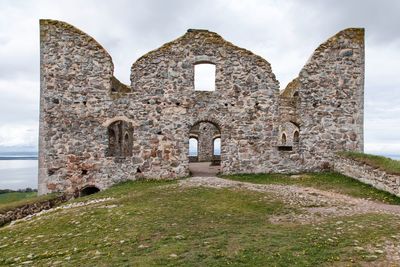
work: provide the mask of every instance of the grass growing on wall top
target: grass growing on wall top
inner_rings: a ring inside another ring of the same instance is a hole
[[[400,175],[400,162],[399,160],[395,160],[382,156],[367,154],[359,152],[345,151],[347,152],[339,152],[338,155],[348,158],[352,159],[359,162],[364,163],[371,166],[382,170],[389,174]]]
[[[37,192],[9,192],[11,193],[6,193],[0,194],[0,214],[8,211],[18,207],[24,206],[24,205],[36,203],[48,200],[53,198],[56,197],[56,194],[51,194],[39,196],[37,196]]]

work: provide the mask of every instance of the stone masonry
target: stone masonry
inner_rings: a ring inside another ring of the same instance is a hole
[[[363,151],[364,30],[353,28],[343,30],[318,47],[297,77],[284,91],[279,92],[279,83],[266,60],[225,40],[216,33],[205,30],[189,30],[182,36],[146,54],[133,63],[131,70],[131,85],[124,85],[114,77],[112,59],[105,49],[91,37],[67,23],[53,20],[40,20],[41,76],[39,164],[39,184],[38,189],[40,194],[59,191],[74,195],[89,186],[103,189],[121,181],[141,178],[158,179],[169,179],[188,176],[189,172],[189,136],[193,126],[211,122],[219,131],[221,142],[221,172],[225,174],[242,173],[316,171],[329,168],[336,152],[344,150]],[[194,91],[194,65],[203,63],[215,64],[215,91]]]
[[[390,193],[400,197],[400,175],[392,174],[386,172],[386,171],[379,169],[358,161],[341,156],[336,156],[334,166],[334,170],[338,172],[348,176],[356,179],[366,184],[368,184],[378,189],[383,190]]]
[[[220,135],[219,131],[217,127],[210,123],[201,123],[200,126],[199,145],[198,157],[199,155],[199,161],[212,161],[214,148],[213,143],[213,142],[215,138],[220,137]]]

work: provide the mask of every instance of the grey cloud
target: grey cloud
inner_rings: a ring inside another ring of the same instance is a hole
[[[359,1],[355,0],[351,1],[337,1],[329,0],[325,1],[311,0],[298,2],[297,8],[305,13],[303,14],[313,20],[312,28],[319,30],[332,30],[350,27],[364,27],[367,29],[368,37],[375,42],[398,42],[400,38],[398,30],[400,27],[400,21],[398,18],[398,12],[400,9],[400,2],[395,0],[386,0],[382,1],[368,0]],[[306,18],[304,21],[309,21]]]
[[[400,61],[400,21],[397,14],[400,9],[400,1],[319,1],[315,0],[301,1],[275,1],[255,0],[251,1],[209,0],[186,1],[182,0],[114,1],[101,0],[37,1],[0,1],[0,91],[6,92],[1,86],[5,82],[14,83],[14,90],[23,91],[26,97],[11,93],[7,89],[7,95],[0,99],[0,113],[0,125],[11,122],[25,124],[37,121],[39,103],[38,99],[39,87],[39,18],[47,18],[63,20],[79,28],[92,36],[108,50],[114,61],[116,77],[129,84],[130,68],[133,62],[142,55],[183,34],[189,28],[205,28],[217,32],[229,41],[255,52],[269,61],[282,87],[296,76],[318,45],[337,32],[348,27],[366,27],[366,57],[365,114],[366,145],[376,146],[389,140],[395,143],[400,143],[400,136],[396,137],[394,124],[400,124],[391,107],[400,106],[400,76],[398,72]],[[22,82],[37,83],[25,91],[20,86]]]

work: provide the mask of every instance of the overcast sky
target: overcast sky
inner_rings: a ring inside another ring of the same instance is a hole
[[[328,38],[343,29],[350,27],[364,27],[366,32],[365,123],[365,151],[371,153],[400,155],[400,1],[365,1],[335,0],[313,1],[221,0],[190,0],[175,1],[171,0],[121,1],[116,0],[54,1],[34,1],[0,0],[0,151],[25,150],[37,150],[39,101],[39,18],[46,18],[66,21],[92,36],[107,49],[114,61],[116,77],[129,85],[130,66],[140,56],[184,34],[188,28],[202,28],[217,32],[230,42],[250,50],[263,57],[271,63],[273,71],[283,88],[295,77],[315,49]]]

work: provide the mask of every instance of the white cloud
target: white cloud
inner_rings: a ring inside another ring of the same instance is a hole
[[[7,124],[19,124],[32,123],[32,121],[38,121],[39,113],[39,100],[40,90],[38,81],[17,80],[0,80],[0,92],[1,96],[0,101],[0,126]]]
[[[0,126],[0,146],[8,147],[17,146],[33,146],[37,147],[38,139],[38,130],[37,123],[32,123],[28,125],[12,124],[5,124]]]
[[[394,155],[398,157],[400,157],[400,144],[398,143],[385,142],[381,142],[379,143],[370,143],[366,144],[365,148],[365,152],[370,154],[385,155]]]

